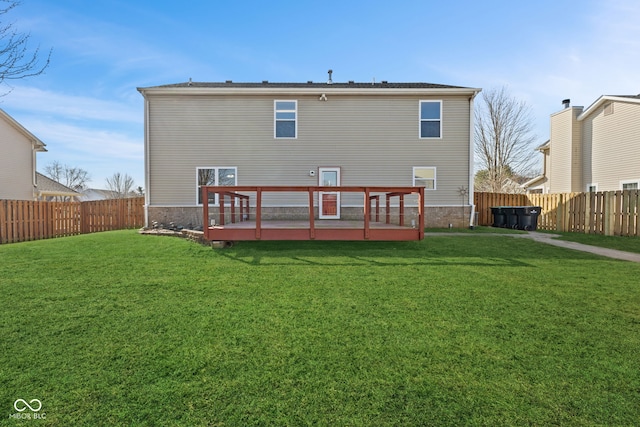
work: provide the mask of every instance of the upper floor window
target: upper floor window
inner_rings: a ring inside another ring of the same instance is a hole
[[[426,190],[436,190],[436,167],[413,167],[413,186],[416,187],[420,186],[425,187]]]
[[[274,119],[275,123],[274,130],[275,138],[289,138],[293,139],[297,138],[297,100],[276,100],[274,106]]]
[[[202,204],[201,186],[233,186],[237,185],[237,167],[197,167],[197,203]],[[217,194],[209,194],[209,204],[217,204],[218,202]]]
[[[420,115],[420,138],[441,138],[442,132],[442,101],[437,100],[435,101],[420,101],[419,105]]]

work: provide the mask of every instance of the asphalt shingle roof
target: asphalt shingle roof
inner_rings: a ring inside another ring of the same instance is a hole
[[[155,86],[153,88],[184,88],[188,87],[201,88],[304,88],[352,88],[365,89],[372,88],[411,89],[467,89],[467,87],[428,83],[396,83],[384,81],[365,83],[361,82],[331,83],[319,83],[310,81],[305,83],[278,83],[265,81],[258,83],[225,81],[227,82],[187,82]]]

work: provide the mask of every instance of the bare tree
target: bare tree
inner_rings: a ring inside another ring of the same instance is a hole
[[[121,174],[120,172],[116,172],[110,177],[106,179],[106,183],[107,187],[113,194],[112,198],[128,198],[134,186],[134,181],[132,177],[127,174]]]
[[[513,176],[529,175],[535,163],[534,148],[535,136],[532,132],[533,128],[533,120],[530,107],[525,101],[520,101],[508,94],[504,87],[498,90],[494,89],[482,92],[481,100],[476,111],[475,132],[475,154],[481,168],[487,172],[482,183],[485,191],[500,192],[507,188]]]
[[[45,174],[54,180],[76,191],[81,191],[85,189],[90,179],[89,173],[84,169],[77,167],[71,167],[67,165],[62,165],[59,161],[55,161],[44,167]]]
[[[39,75],[43,73],[48,66],[50,62],[52,50],[50,50],[43,65],[39,62],[40,48],[36,47],[30,54],[29,47],[30,33],[21,33],[16,30],[13,23],[5,23],[4,16],[21,3],[19,1],[7,0],[0,0],[0,84],[5,83],[6,80],[15,80]]]

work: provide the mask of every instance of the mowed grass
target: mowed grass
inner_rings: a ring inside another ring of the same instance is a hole
[[[176,238],[138,235],[132,230],[0,246],[0,425],[93,426],[97,425],[174,426],[323,425],[340,426],[433,425],[636,425],[640,417],[640,264],[607,259],[506,236],[431,236],[420,242],[245,242],[225,250],[214,250]],[[10,419],[18,399],[40,399],[47,422]]]

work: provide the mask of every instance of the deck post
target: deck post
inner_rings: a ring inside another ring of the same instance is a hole
[[[208,195],[209,191],[207,186],[201,186],[201,199],[203,203],[203,229],[205,234],[205,238],[209,241],[209,225],[210,227],[209,218],[209,212]]]
[[[365,187],[364,192],[365,190],[364,199],[364,239],[369,241],[370,235],[370,202],[371,202],[369,198],[370,192],[368,187]]]
[[[390,224],[390,195],[387,193],[386,195],[385,193],[386,212],[386,224]]]
[[[256,240],[260,240],[261,238],[261,211],[262,193],[262,189],[257,187],[256,194]]]
[[[308,189],[309,201],[309,213],[310,235],[310,239],[313,240],[315,239],[315,225],[313,197],[313,190],[310,186]]]
[[[225,193],[223,192],[218,192],[219,198],[219,211],[220,225],[223,226],[225,225],[224,210],[224,199]]]
[[[400,226],[404,226],[404,194],[402,193],[400,194],[399,195],[399,224]]]
[[[419,187],[418,199],[419,231],[419,238],[420,240],[424,239],[425,217],[425,211],[424,207],[425,201],[425,187]]]
[[[231,222],[234,223],[235,223],[235,205],[236,195],[233,193],[229,193],[230,197],[230,204]]]

